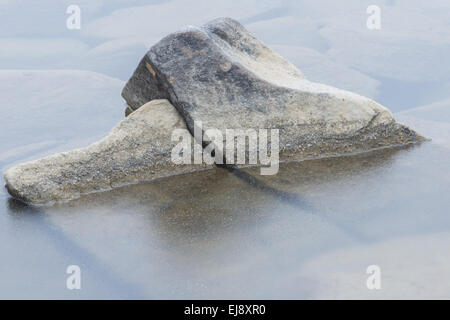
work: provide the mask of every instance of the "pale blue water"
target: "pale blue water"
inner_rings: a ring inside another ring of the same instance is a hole
[[[378,100],[395,112],[404,111],[396,117],[433,141],[396,150],[384,150],[356,156],[283,164],[275,177],[262,177],[253,168],[233,173],[220,169],[179,176],[84,197],[71,203],[50,208],[32,208],[10,198],[5,189],[0,187],[0,298],[372,298],[450,298],[450,255],[450,217],[449,213],[450,169],[450,89],[446,61],[442,59],[440,68],[434,63],[448,48],[444,29],[430,36],[429,50],[422,52],[422,34],[412,27],[397,24],[390,16],[415,17],[415,11],[395,2],[383,8],[387,18],[380,38],[354,26],[365,25],[365,5],[350,1],[340,8],[303,2],[249,2],[238,5],[235,16],[269,44],[309,47],[324,56],[323,72],[330,72],[331,82],[336,64],[350,91],[360,88],[360,80],[352,78],[356,71],[380,82],[377,88],[365,88]],[[0,28],[2,47],[0,70],[0,168],[2,172],[16,163],[87,145],[105,135],[123,116],[124,104],[120,96],[121,89],[147,46],[131,38],[156,39],[177,26],[175,19],[133,30],[133,24],[141,23],[136,12],[116,12],[115,25],[105,21],[93,28],[89,25],[127,5],[114,1],[104,5],[97,1],[81,2],[84,14],[83,30],[72,32],[65,29],[65,5],[51,6],[51,0],[25,7],[1,2],[0,27],[6,22],[10,28]],[[379,265],[382,272],[382,290],[368,290],[366,286],[366,267],[373,264]],[[82,273],[82,290],[67,290],[67,265],[80,265]],[[423,27],[439,29],[447,11],[424,9]],[[191,12],[188,23],[197,24],[211,17],[199,17],[194,8],[185,8],[177,1],[172,1],[186,13]],[[163,8],[172,2],[155,1],[153,8],[163,18],[174,12]],[[61,43],[53,57],[44,49],[63,38],[83,43]],[[372,68],[371,51],[379,53],[386,68]],[[357,34],[353,48],[345,48],[348,32]],[[208,10],[209,15],[231,12],[222,4],[217,4],[218,13]],[[340,51],[363,58],[350,62],[341,56]],[[387,40],[392,33],[397,39],[397,48]],[[413,110],[412,108],[437,102],[437,106]],[[144,1],[129,1],[130,7],[149,3]],[[39,41],[28,51],[30,38]],[[405,47],[413,53],[402,57]],[[136,18],[122,21],[127,14]],[[342,33],[342,39],[332,38]]]

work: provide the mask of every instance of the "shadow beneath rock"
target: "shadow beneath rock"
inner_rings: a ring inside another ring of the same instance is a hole
[[[258,167],[240,169],[219,167],[209,170],[169,177],[135,185],[131,185],[105,192],[87,195],[65,204],[60,204],[45,210],[54,217],[68,215],[72,216],[87,215],[96,223],[105,223],[115,215],[128,216],[128,221],[134,220],[142,228],[147,228],[162,241],[173,248],[187,241],[210,240],[258,227],[272,219],[274,209],[284,204],[294,208],[301,214],[320,214],[320,209],[316,208],[315,194],[328,185],[338,185],[351,180],[355,183],[370,176],[379,175],[392,164],[397,153],[412,148],[412,145],[399,148],[383,149],[357,155],[296,162],[282,163],[278,174],[271,176],[260,176]],[[360,234],[355,236],[363,238]]]

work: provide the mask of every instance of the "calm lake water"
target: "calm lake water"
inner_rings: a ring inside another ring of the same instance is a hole
[[[0,178],[0,298],[159,298],[290,298],[450,298],[450,87],[449,2],[434,0],[432,6],[422,1],[381,1],[381,30],[371,30],[366,27],[368,1],[230,1],[136,0],[124,1],[80,0],[82,25],[80,30],[67,29],[66,10],[71,1],[42,0],[38,2],[0,1],[0,171],[22,162],[88,145],[104,136],[124,115],[125,105],[119,93],[146,50],[162,37],[186,25],[200,25],[219,16],[232,16],[266,43],[299,67],[308,79],[325,83],[371,97],[390,108],[398,120],[433,140],[419,145],[381,150],[354,156],[282,164],[276,176],[259,176],[259,169],[229,171],[219,168],[188,175],[177,176],[87,196],[67,204],[46,208],[29,207],[9,197]],[[68,265],[78,265],[81,269],[82,290],[67,290]],[[377,264],[381,271],[381,290],[368,290],[366,267]]]
[[[396,116],[434,140],[419,145],[383,150],[352,156],[282,164],[276,176],[260,176],[257,168],[229,171],[219,168],[125,187],[108,192],[90,195],[69,203],[48,208],[32,208],[12,199],[2,187],[0,195],[0,298],[341,298],[450,297],[450,279],[447,274],[450,266],[450,216],[449,212],[450,174],[449,123],[432,118],[437,113],[444,115],[449,106],[438,109],[412,111]],[[16,122],[12,123],[4,116],[0,121],[1,134],[0,143],[2,171],[16,163],[59,151],[85,145],[103,135],[122,117],[122,102],[117,93],[122,83],[90,74],[70,75],[62,73],[19,73],[19,79],[47,77],[58,83],[65,77],[82,78],[85,85],[71,93],[73,103],[78,103],[76,111],[58,110],[58,96],[41,100],[40,108],[13,108],[10,115]],[[67,265],[79,265],[82,271],[82,290],[66,290]],[[366,268],[374,264],[380,266],[382,273],[382,290],[368,290]],[[107,100],[92,108],[98,98]],[[88,81],[95,81],[99,86],[93,89]]]

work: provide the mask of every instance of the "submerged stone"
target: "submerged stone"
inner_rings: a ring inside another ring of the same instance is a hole
[[[185,123],[174,107],[166,100],[155,100],[142,106],[138,111],[134,112],[121,122],[103,139],[85,148],[57,154],[41,159],[18,165],[7,170],[4,176],[8,192],[16,198],[31,204],[49,204],[74,199],[83,194],[107,190],[120,186],[187,172],[208,167],[201,164],[196,165],[192,164],[175,165],[171,160],[171,152],[176,143],[171,141],[171,135],[174,129],[186,129]]]

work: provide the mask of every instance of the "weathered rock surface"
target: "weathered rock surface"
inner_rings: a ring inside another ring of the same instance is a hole
[[[177,142],[171,142],[171,134],[174,129],[186,129],[185,123],[174,107],[166,100],[155,100],[144,105],[138,110],[122,121],[103,139],[85,148],[53,155],[42,159],[18,165],[9,169],[5,174],[6,187],[10,194],[26,203],[37,204],[49,204],[77,198],[81,195],[99,191],[108,190],[119,186],[192,171],[196,169],[206,168],[206,165],[174,165],[171,160],[171,150]]]
[[[190,27],[169,35],[153,46],[143,58],[122,92],[122,96],[133,110],[149,100],[161,98],[169,99],[183,117],[190,131],[194,133],[194,122],[202,121],[203,131],[212,128],[222,130],[226,128],[259,128],[280,128],[280,144],[281,158],[301,158],[332,155],[369,150],[375,148],[418,141],[422,138],[408,128],[396,123],[390,111],[372,100],[353,93],[309,81],[289,62],[268,48],[236,21],[228,18],[220,18],[200,27]]]
[[[205,164],[173,164],[171,157],[173,149],[178,143],[171,140],[174,129],[188,129],[194,135],[194,125],[201,123],[203,132],[209,129],[220,129],[226,139],[225,129],[279,129],[280,160],[323,157],[371,150],[377,148],[419,141],[424,139],[408,128],[396,123],[390,111],[374,101],[353,93],[309,81],[289,62],[268,48],[235,21],[226,18],[215,20],[200,28],[191,27],[169,35],[152,47],[142,60],[121,94],[130,106],[127,111],[128,117],[117,125],[106,138],[86,148],[58,154],[10,168],[5,174],[6,187],[11,195],[28,203],[37,204],[46,204],[73,199],[83,194],[107,190],[119,186],[191,171],[209,167]],[[234,163],[234,159],[226,158],[227,164]],[[202,144],[201,138],[195,137]]]

